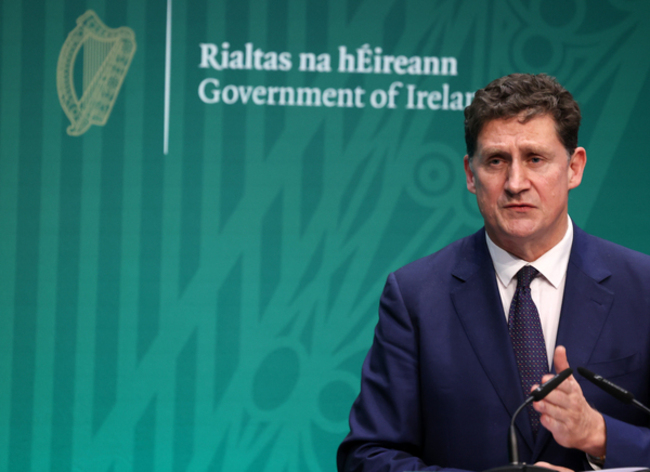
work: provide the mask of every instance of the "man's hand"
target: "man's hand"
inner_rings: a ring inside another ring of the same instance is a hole
[[[547,462],[546,462],[541,461],[534,464],[536,466],[542,467],[558,471],[559,472],[573,472],[573,470],[560,466],[553,465]]]
[[[534,407],[541,415],[540,421],[543,426],[550,431],[558,444],[567,448],[576,448],[594,456],[604,456],[606,451],[606,431],[604,417],[588,404],[579,385],[573,376],[570,376],[544,399],[533,403]],[[554,364],[556,372],[560,372],[569,366],[564,346],[557,346],[554,355]],[[548,380],[553,376],[549,374],[543,377],[542,383]]]

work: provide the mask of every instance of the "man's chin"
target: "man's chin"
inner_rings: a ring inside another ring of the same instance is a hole
[[[503,238],[521,242],[525,242],[527,239],[534,238],[539,226],[532,219],[521,216],[523,217],[506,220],[499,226],[498,231]]]
[[[519,224],[512,224],[499,227],[494,231],[487,230],[493,242],[504,249],[508,250],[509,247],[524,247],[528,243],[533,241],[536,239],[537,229],[535,225],[531,224],[522,224],[524,221],[518,221]]]
[[[531,227],[517,227],[510,230],[505,233],[505,237],[514,240],[524,243],[528,240],[534,239],[536,233],[535,228]]]

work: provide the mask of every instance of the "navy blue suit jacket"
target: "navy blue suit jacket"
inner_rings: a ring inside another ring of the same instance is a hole
[[[350,413],[350,433],[339,448],[337,459],[339,471],[398,471],[460,469],[479,471],[508,464],[507,431],[512,414],[524,399],[494,271],[486,243],[484,229],[437,252],[404,267],[389,275],[381,300],[374,341],[363,366],[361,391]],[[589,235],[575,227],[556,344],[565,346],[571,367],[584,366],[629,390],[643,403],[650,404],[650,257]],[[605,415],[607,430],[607,467],[650,466],[650,433],[648,417],[634,407],[622,404],[575,374],[588,401]],[[525,411],[517,419],[520,459],[530,464],[541,460],[578,470],[588,467],[583,452],[560,447],[543,427],[534,442],[528,417]]]

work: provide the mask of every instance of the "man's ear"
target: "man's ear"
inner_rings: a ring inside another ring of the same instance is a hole
[[[466,180],[467,188],[471,193],[476,194],[475,178],[474,173],[471,167],[471,160],[469,155],[464,155],[464,167],[466,176]]]
[[[568,186],[569,190],[578,187],[581,183],[587,160],[586,150],[582,147],[577,147],[571,157],[569,162],[568,173]]]

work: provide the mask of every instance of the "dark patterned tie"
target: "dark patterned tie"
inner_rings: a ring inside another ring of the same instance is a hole
[[[538,271],[531,266],[524,266],[517,274],[517,287],[510,306],[509,312],[508,325],[521,380],[524,397],[528,397],[532,385],[541,383],[542,376],[548,372],[548,360],[544,338],[538,311],[531,297],[530,283],[538,275]],[[528,410],[533,433],[535,437],[539,428],[539,414],[533,409],[532,404],[528,404]]]

